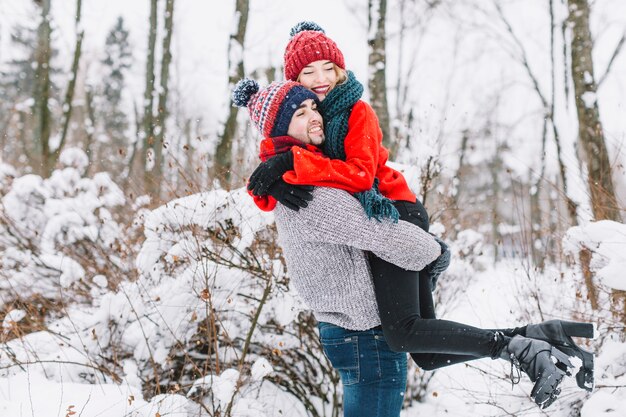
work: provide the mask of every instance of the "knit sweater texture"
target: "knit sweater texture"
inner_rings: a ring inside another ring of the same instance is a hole
[[[441,247],[432,236],[418,227],[405,221],[394,223],[387,219],[380,221],[368,219],[359,202],[347,192],[334,188],[316,187],[313,192],[314,197],[307,207],[296,212],[278,204],[274,210],[279,239],[286,261],[289,275],[295,289],[314,313],[318,321],[328,322],[350,330],[366,330],[381,325],[370,271],[365,251],[370,251],[387,261],[409,270],[421,270],[441,254]],[[393,277],[389,277],[389,285],[393,285]]]

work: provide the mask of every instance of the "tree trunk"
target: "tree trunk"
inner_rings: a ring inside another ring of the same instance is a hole
[[[568,190],[568,184],[566,172],[566,167],[563,161],[559,132],[554,120],[554,94],[550,103],[540,88],[539,80],[532,70],[526,51],[520,39],[516,34],[512,26],[504,14],[500,3],[494,0],[494,5],[502,21],[505,25],[514,42],[518,47],[521,54],[521,63],[524,67],[543,106],[545,114],[544,118],[548,118],[551,122],[554,139],[557,150],[557,160],[563,188],[563,194],[567,207],[571,225],[577,225],[577,204],[569,197]],[[554,12],[553,3],[551,0],[549,4],[551,18],[551,34],[554,31]],[[551,35],[551,57],[552,67],[554,67],[554,47],[553,49],[554,42],[552,34]],[[552,81],[552,87],[554,90],[554,81]],[[565,83],[566,89],[567,96],[567,83]]]
[[[144,96],[143,135],[143,142],[142,153],[144,172],[144,189],[147,191],[152,189],[155,179],[152,172],[154,161],[154,152],[153,148],[154,142],[154,131],[153,108],[154,95],[155,73],[155,49],[157,29],[157,12],[158,0],[150,0],[151,4],[149,22],[150,21],[147,53],[146,74],[146,82]]]
[[[592,53],[593,46],[589,24],[589,6],[587,0],[568,0],[569,10],[569,19],[572,23],[571,62],[579,127],[579,139],[581,146],[584,151],[588,173],[588,184],[590,192],[592,208],[595,220],[607,220],[621,221],[612,179],[612,171],[599,114],[596,92],[597,87],[594,76]]]
[[[149,184],[151,193],[156,197],[160,196],[162,178],[163,174],[163,150],[165,145],[164,141],[168,114],[167,107],[167,101],[169,88],[168,84],[169,76],[169,69],[172,58],[171,51],[171,42],[173,31],[174,0],[167,0],[166,3],[164,27],[165,31],[165,35],[163,39],[163,55],[161,64],[160,83],[160,89],[156,122],[156,131],[154,145],[154,157],[153,182]]]
[[[460,146],[458,167],[454,176],[453,177],[454,191],[449,198],[447,204],[445,204],[447,216],[447,221],[450,222],[451,226],[447,231],[447,237],[453,240],[456,238],[459,224],[459,218],[458,214],[460,213],[459,205],[462,198],[462,193],[464,186],[464,174],[466,170],[466,165],[465,161],[467,153],[470,132],[467,129],[462,132],[461,146]]]
[[[544,237],[544,232],[543,225],[545,220],[540,201],[541,193],[545,179],[546,165],[546,149],[547,141],[548,119],[544,117],[542,133],[541,166],[540,173],[534,182],[531,170],[530,184],[531,182],[530,199],[530,253],[532,254],[533,264],[543,271],[545,266],[545,262],[547,250],[546,240]],[[538,247],[537,242],[542,242],[541,247]]]
[[[593,282],[593,274],[590,268],[590,264],[592,257],[591,251],[587,248],[583,248],[579,253],[579,257],[581,264],[582,271],[586,287],[587,287],[587,295],[591,305],[592,309],[597,311],[599,307],[598,296],[596,287]]]
[[[499,249],[502,242],[502,238],[499,231],[499,227],[501,220],[499,214],[499,199],[501,193],[499,179],[502,172],[502,145],[497,144],[493,160],[489,164],[492,187],[491,204],[492,202],[491,210],[492,214],[491,223],[494,257],[494,265],[499,260],[501,255]]]
[[[96,115],[94,105],[94,95],[89,87],[86,91],[86,106],[88,121],[87,119],[86,139],[84,149],[88,159],[88,165],[86,175],[94,171],[92,166],[93,160],[93,156],[94,136],[93,131],[96,125]]]
[[[380,126],[383,134],[383,145],[392,152],[395,148],[391,137],[389,111],[388,107],[386,81],[386,35],[385,28],[386,10],[387,0],[368,0],[368,34],[369,56],[369,75],[368,84],[370,95],[370,99],[372,107],[378,117]],[[390,154],[390,159],[395,158],[395,155]]]
[[[50,42],[51,28],[49,18],[51,0],[43,0],[40,2],[41,8],[41,21],[38,30],[37,48],[35,53],[36,63],[34,94],[34,136],[35,152],[33,153],[35,161],[30,161],[36,170],[38,165],[42,173],[47,176],[48,170],[46,166],[50,153],[50,146],[49,142],[51,130],[51,117],[48,105],[50,93],[50,67],[51,47]]]
[[[57,162],[66,140],[72,115],[73,105],[73,100],[78,72],[82,48],[82,44],[84,36],[84,30],[80,25],[82,5],[82,0],[77,0],[75,25],[76,29],[76,42],[72,66],[71,70],[72,74],[67,89],[64,101],[63,110],[63,124],[60,142],[55,150],[49,155],[49,159],[46,164],[47,170],[47,175],[49,175]]]
[[[610,220],[621,222],[621,217],[613,185],[611,167],[600,118],[596,92],[597,88],[593,69],[592,50],[593,46],[589,24],[589,16],[590,12],[587,0],[568,0],[569,12],[569,20],[572,25],[571,60],[575,97],[579,126],[579,141],[584,151],[588,174],[588,184],[591,197],[591,205],[595,220]],[[595,311],[599,307],[597,292],[590,269],[591,254],[586,250],[582,250],[579,255],[592,307]],[[611,309],[613,313],[626,323],[625,304],[620,308],[620,303],[626,303],[626,292],[616,290],[612,290]]]
[[[563,194],[571,226],[578,225],[577,205],[572,198],[569,197],[568,190],[568,184],[566,174],[566,168],[562,156],[562,151],[559,132],[554,121],[556,88],[555,78],[556,74],[555,58],[556,54],[555,49],[555,38],[554,33],[556,29],[554,2],[551,0],[549,2],[550,16],[550,48],[551,70],[551,93],[550,108],[548,116],[551,124],[555,143],[557,151],[557,160],[562,184]],[[568,102],[569,92],[569,84],[567,81],[568,77],[566,72],[565,77],[565,93],[566,103]],[[563,62],[568,62],[565,58]]]
[[[133,167],[135,163],[135,158],[137,153],[137,149],[140,143],[141,139],[141,132],[142,128],[140,120],[139,106],[134,102],[135,128],[135,141],[131,145],[131,147],[124,171],[122,187],[123,190],[126,191],[129,185],[129,181],[132,177],[133,171]]]
[[[243,58],[244,42],[249,11],[249,0],[236,0],[235,25],[230,36],[228,52],[229,72],[229,93],[233,89],[237,81],[244,77],[244,65]],[[229,111],[216,151],[214,165],[214,176],[219,180],[222,187],[229,189],[231,178],[233,140],[236,134],[237,128],[237,120],[238,108],[229,105]]]

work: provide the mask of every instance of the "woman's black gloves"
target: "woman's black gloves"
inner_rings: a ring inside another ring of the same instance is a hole
[[[271,195],[269,191],[272,186],[280,179],[284,173],[294,168],[294,157],[292,152],[288,151],[273,157],[263,162],[261,162],[251,175],[247,188],[249,190],[256,196]]]
[[[295,185],[287,183],[280,177],[269,189],[267,194],[274,197],[278,202],[291,209],[297,211],[301,208],[307,207],[309,201],[313,199],[312,193],[311,193],[314,187],[309,185]]]
[[[430,279],[431,291],[434,291],[439,277],[448,267],[450,263],[450,251],[448,247],[442,240],[435,236],[434,237],[437,242],[438,242],[441,247],[441,255],[434,261],[430,264],[425,267],[424,271],[428,272]]]

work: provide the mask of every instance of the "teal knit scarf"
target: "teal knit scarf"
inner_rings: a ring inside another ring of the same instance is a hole
[[[332,159],[346,160],[344,143],[348,130],[348,121],[354,104],[362,97],[363,87],[351,71],[347,71],[348,77],[346,81],[334,87],[320,104],[319,109],[324,119],[325,127],[325,141],[323,145],[324,153]],[[399,218],[399,213],[390,200],[382,195],[378,188],[379,179],[375,177],[372,189],[353,194],[360,202],[369,218],[374,218],[379,221],[384,218],[389,218],[396,222]]]

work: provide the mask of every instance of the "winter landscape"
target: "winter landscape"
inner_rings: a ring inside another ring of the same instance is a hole
[[[519,326],[554,319],[589,322],[595,325],[595,339],[576,341],[595,354],[595,384],[591,392],[579,389],[573,376],[565,378],[558,401],[543,411],[529,399],[532,383],[525,377],[512,386],[510,363],[485,359],[426,372],[410,364],[402,416],[505,416],[614,417],[626,415],[626,119],[626,1],[617,0],[321,0],[315,2],[276,0],[0,0],[0,417],[342,416],[342,384],[322,350],[315,319],[292,287],[277,235],[273,212],[259,211],[244,186],[258,162],[259,136],[244,111],[231,106],[230,93],[236,81],[247,75],[263,85],[283,78],[283,54],[291,26],[308,19],[321,25],[343,50],[347,66],[365,86],[365,101],[386,104],[376,108],[394,168],[402,172],[431,215],[431,231],[449,244],[453,257],[435,292],[438,316],[486,328]]]

